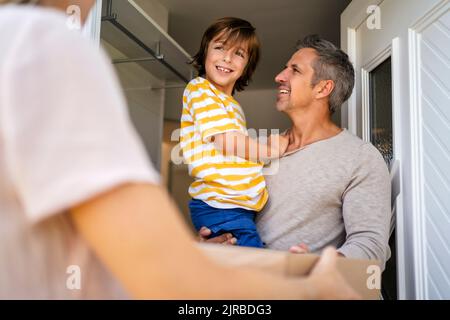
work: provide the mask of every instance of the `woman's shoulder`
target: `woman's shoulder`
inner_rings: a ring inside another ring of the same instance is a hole
[[[95,56],[99,54],[89,39],[83,37],[79,29],[71,28],[64,13],[56,10],[36,7],[8,5],[0,9],[0,35],[2,39],[8,39],[9,44],[7,50],[6,57],[14,61],[8,61],[9,65],[20,66],[26,66],[33,64],[37,61],[41,64],[47,62],[55,64],[54,61],[66,61],[71,60],[73,64],[91,60],[96,61]],[[3,34],[8,31],[11,34]]]
[[[36,34],[43,31],[56,31],[61,30],[61,26],[66,25],[67,18],[63,13],[55,9],[34,6],[18,5],[4,5],[0,7],[0,25],[2,25],[1,31],[12,31],[14,30],[23,32],[29,30],[34,30]]]

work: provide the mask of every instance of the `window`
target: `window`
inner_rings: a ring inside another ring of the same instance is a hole
[[[370,108],[369,113],[370,117],[369,121],[370,125],[370,139],[373,145],[379,150],[387,164],[389,166],[393,158],[393,137],[392,114],[392,87],[391,64],[391,58],[388,58],[371,72],[369,77],[370,85]]]

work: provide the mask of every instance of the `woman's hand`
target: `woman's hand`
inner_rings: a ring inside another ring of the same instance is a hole
[[[313,285],[316,295],[312,299],[328,299],[332,300],[343,299],[347,300],[352,299],[360,299],[362,298],[347,282],[337,268],[337,263],[338,253],[334,248],[328,247],[323,251],[320,259],[314,267],[308,279]]]

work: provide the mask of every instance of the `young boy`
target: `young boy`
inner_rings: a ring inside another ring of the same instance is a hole
[[[239,104],[232,96],[236,90],[241,92],[248,84],[259,60],[259,42],[253,26],[247,21],[236,18],[223,18],[218,20],[208,28],[203,36],[199,52],[195,55],[192,62],[200,74],[188,84],[183,95],[183,109],[181,121],[181,146],[185,160],[189,165],[189,174],[196,179],[189,188],[189,194],[193,198],[189,204],[192,222],[197,230],[204,226],[212,231],[211,238],[227,232],[232,233],[237,240],[237,244],[242,246],[263,247],[254,222],[255,214],[262,210],[268,199],[268,194],[262,172],[262,160],[278,158],[286,151],[288,139],[282,136],[271,136],[266,145],[248,137],[245,116]]]

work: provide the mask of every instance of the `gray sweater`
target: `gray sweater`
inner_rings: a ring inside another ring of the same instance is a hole
[[[388,243],[391,217],[390,198],[390,181],[388,169],[381,155],[375,147],[344,130],[336,136],[314,143],[294,152],[279,160],[279,171],[275,174],[266,176],[269,193],[269,202],[257,218],[257,227],[262,239],[270,249],[281,250],[288,250],[290,246],[301,243],[307,244],[313,253],[320,253],[328,244],[335,247],[348,258],[375,259],[380,260],[382,268],[391,255]]]

